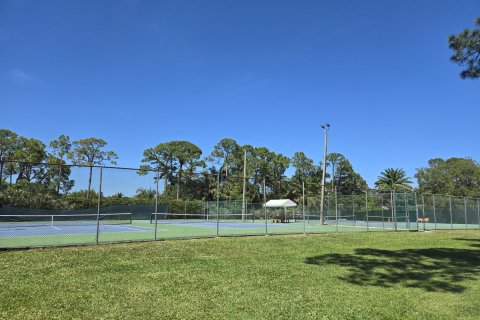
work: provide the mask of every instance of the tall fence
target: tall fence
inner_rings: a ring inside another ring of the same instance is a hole
[[[2,166],[0,185],[0,248],[10,248],[110,243],[115,242],[249,235],[296,234],[340,232],[413,231],[452,229],[480,229],[480,199],[440,195],[418,194],[411,192],[367,190],[362,194],[348,195],[338,194],[334,189],[326,193],[322,211],[319,194],[319,187],[293,181],[272,181],[261,177],[243,178],[204,173],[191,173],[185,172],[165,173],[153,170],[108,167],[14,163],[7,163]],[[266,207],[265,202],[279,197],[296,201],[297,207]]]

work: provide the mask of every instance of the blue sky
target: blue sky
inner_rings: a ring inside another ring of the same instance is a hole
[[[460,68],[449,61],[448,35],[473,26],[474,19],[480,15],[480,1],[470,0],[378,1],[219,1],[140,1],[44,1],[0,0],[0,127],[7,128],[25,136],[38,138],[47,143],[61,134],[67,134],[73,138],[102,137],[119,156],[118,166],[138,166],[144,149],[169,140],[189,140],[201,147],[206,156],[221,138],[232,137],[240,143],[266,147],[290,157],[296,151],[303,151],[317,162],[321,160],[323,151],[322,122],[331,122],[329,151],[341,152],[350,159],[355,169],[372,185],[380,171],[388,167],[403,167],[411,176],[431,158],[468,157],[480,160],[479,138],[480,82],[459,79]]]

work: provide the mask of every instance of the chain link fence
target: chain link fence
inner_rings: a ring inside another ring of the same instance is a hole
[[[0,182],[0,248],[13,248],[110,243],[129,241],[147,241],[180,238],[194,238],[247,235],[296,234],[339,232],[383,232],[458,229],[480,229],[480,199],[439,195],[418,194],[411,192],[368,190],[361,194],[349,195],[337,194],[336,190],[327,190],[322,211],[318,187],[291,180],[274,181],[257,176],[246,178],[206,173],[181,172],[167,173],[151,170],[109,167],[8,162],[4,164]],[[273,199],[289,199],[297,203],[295,207],[268,207],[264,204]]]

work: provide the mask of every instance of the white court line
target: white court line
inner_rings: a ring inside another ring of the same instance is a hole
[[[153,228],[152,228],[141,226],[135,226],[117,225],[108,225],[115,228],[114,229],[138,231],[146,230],[150,231],[155,229]]]
[[[57,229],[55,230],[60,230],[61,232],[61,229],[57,227],[53,226],[50,227]]]

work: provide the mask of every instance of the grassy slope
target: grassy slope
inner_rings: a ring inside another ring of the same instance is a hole
[[[57,248],[0,252],[0,319],[39,319],[96,318],[100,319],[221,318],[348,319],[478,319],[480,314],[480,235],[478,231],[450,231],[426,233],[368,233],[229,238],[123,244],[72,248]]]

